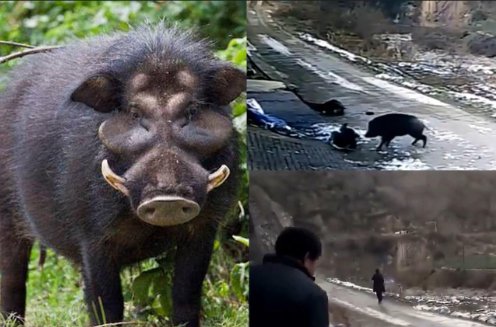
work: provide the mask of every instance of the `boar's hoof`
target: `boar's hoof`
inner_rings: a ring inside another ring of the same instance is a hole
[[[107,158],[102,161],[101,167],[101,171],[103,176],[105,180],[109,184],[114,188],[118,190],[128,196],[129,195],[129,191],[126,187],[125,185],[126,179],[118,175],[112,171],[108,163]]]
[[[209,192],[215,188],[223,184],[230,174],[230,170],[229,169],[226,165],[222,165],[218,170],[213,173],[209,175],[208,180],[207,192]]]
[[[185,223],[196,217],[200,211],[200,207],[196,202],[177,196],[157,196],[144,202],[138,207],[137,212],[140,219],[149,224],[163,227],[177,225]]]

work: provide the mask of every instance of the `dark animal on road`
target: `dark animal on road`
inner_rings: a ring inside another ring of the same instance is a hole
[[[207,43],[197,40],[190,32],[160,26],[144,26],[125,34],[119,33],[78,42],[48,53],[32,55],[13,71],[6,91],[0,95],[0,294],[0,307],[3,315],[15,314],[19,323],[24,321],[28,262],[34,239],[80,266],[84,282],[84,293],[92,324],[122,322],[124,308],[120,277],[121,268],[167,252],[175,256],[172,291],[173,303],[172,322],[176,325],[199,326],[202,284],[208,267],[218,224],[235,203],[238,184],[238,137],[232,125],[230,103],[245,90],[246,77],[244,72],[214,57]]]
[[[305,100],[297,91],[297,89],[294,85],[287,88],[292,91],[299,99],[312,109],[324,115],[329,116],[339,116],[344,115],[345,106],[339,101],[335,99],[329,100],[323,103],[316,103]]]
[[[415,116],[406,114],[393,113],[391,114],[386,114],[375,118],[370,121],[368,125],[368,129],[365,136],[370,138],[380,136],[382,140],[377,148],[379,152],[384,144],[388,147],[391,141],[398,136],[411,135],[414,139],[411,145],[415,145],[419,140],[423,140],[423,147],[425,148],[427,141],[427,137],[422,133],[425,127],[424,123]]]
[[[341,150],[356,149],[357,145],[357,141],[360,137],[358,133],[357,133],[351,128],[349,128],[347,122],[341,126],[339,131],[332,131],[330,141],[333,146]]]
[[[334,99],[332,99],[324,103],[313,103],[306,101],[305,102],[309,107],[323,115],[332,116],[337,116],[344,115],[345,106],[339,101]]]

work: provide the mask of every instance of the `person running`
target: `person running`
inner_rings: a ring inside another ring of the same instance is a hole
[[[317,262],[321,255],[322,248],[320,240],[314,233],[302,228],[288,227],[278,236],[275,245],[275,254],[264,255],[263,264],[254,266],[250,268],[249,321],[250,327],[329,327],[328,301],[327,295],[314,281],[314,275],[316,270]]]
[[[373,292],[375,292],[378,300],[378,303],[381,304],[383,299],[383,293],[385,293],[385,291],[384,278],[379,269],[376,269],[375,273],[372,277],[373,285]]]

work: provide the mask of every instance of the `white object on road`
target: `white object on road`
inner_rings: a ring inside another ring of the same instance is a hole
[[[383,80],[372,77],[362,77],[363,80],[368,83],[375,86],[391,92],[401,96],[406,99],[412,100],[426,104],[431,105],[446,107],[450,107],[450,105],[430,97],[424,95],[418,92],[399,86],[393,84]]]
[[[309,63],[308,63],[301,59],[297,59],[296,62],[300,66],[309,70],[316,74],[320,77],[335,84],[341,85],[345,88],[350,89],[356,91],[364,92],[364,89],[360,86],[356,84],[351,82],[344,78],[332,72],[329,72],[326,74],[318,69],[317,67]]]
[[[362,87],[356,84],[351,82],[340,76],[332,72],[328,72],[328,75],[333,77],[335,79],[335,83],[340,85],[351,90],[364,91]]]
[[[343,49],[336,46],[332,45],[328,42],[327,41],[315,38],[309,34],[307,33],[298,33],[299,37],[304,40],[309,41],[321,47],[325,48],[334,52],[338,54],[343,57],[345,57],[349,60],[351,61],[355,61],[359,59],[364,62],[369,63],[371,63],[371,61],[365,57],[359,56]]]
[[[278,41],[264,34],[260,35],[259,34],[259,38],[266,44],[274,50],[284,55],[288,56],[292,55],[288,48]]]
[[[248,98],[246,101],[247,105],[255,111],[260,114],[265,115],[265,114],[262,108],[258,102],[253,98]]]
[[[257,50],[256,47],[254,47],[248,40],[247,43],[247,54],[250,55],[251,55],[252,50],[254,52],[258,51]]]

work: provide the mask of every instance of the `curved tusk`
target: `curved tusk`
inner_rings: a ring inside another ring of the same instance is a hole
[[[101,123],[98,129],[98,135],[101,139],[103,132],[103,126],[104,126],[106,121],[105,121]]]
[[[128,196],[129,196],[129,190],[125,187],[124,183],[126,182],[126,179],[118,175],[112,171],[108,163],[107,158],[102,161],[101,167],[101,171],[104,178],[107,182],[109,184],[114,188]]]
[[[208,180],[207,192],[209,192],[215,188],[216,188],[221,185],[226,181],[230,174],[230,170],[226,165],[222,165],[218,170],[213,173],[209,175]]]

